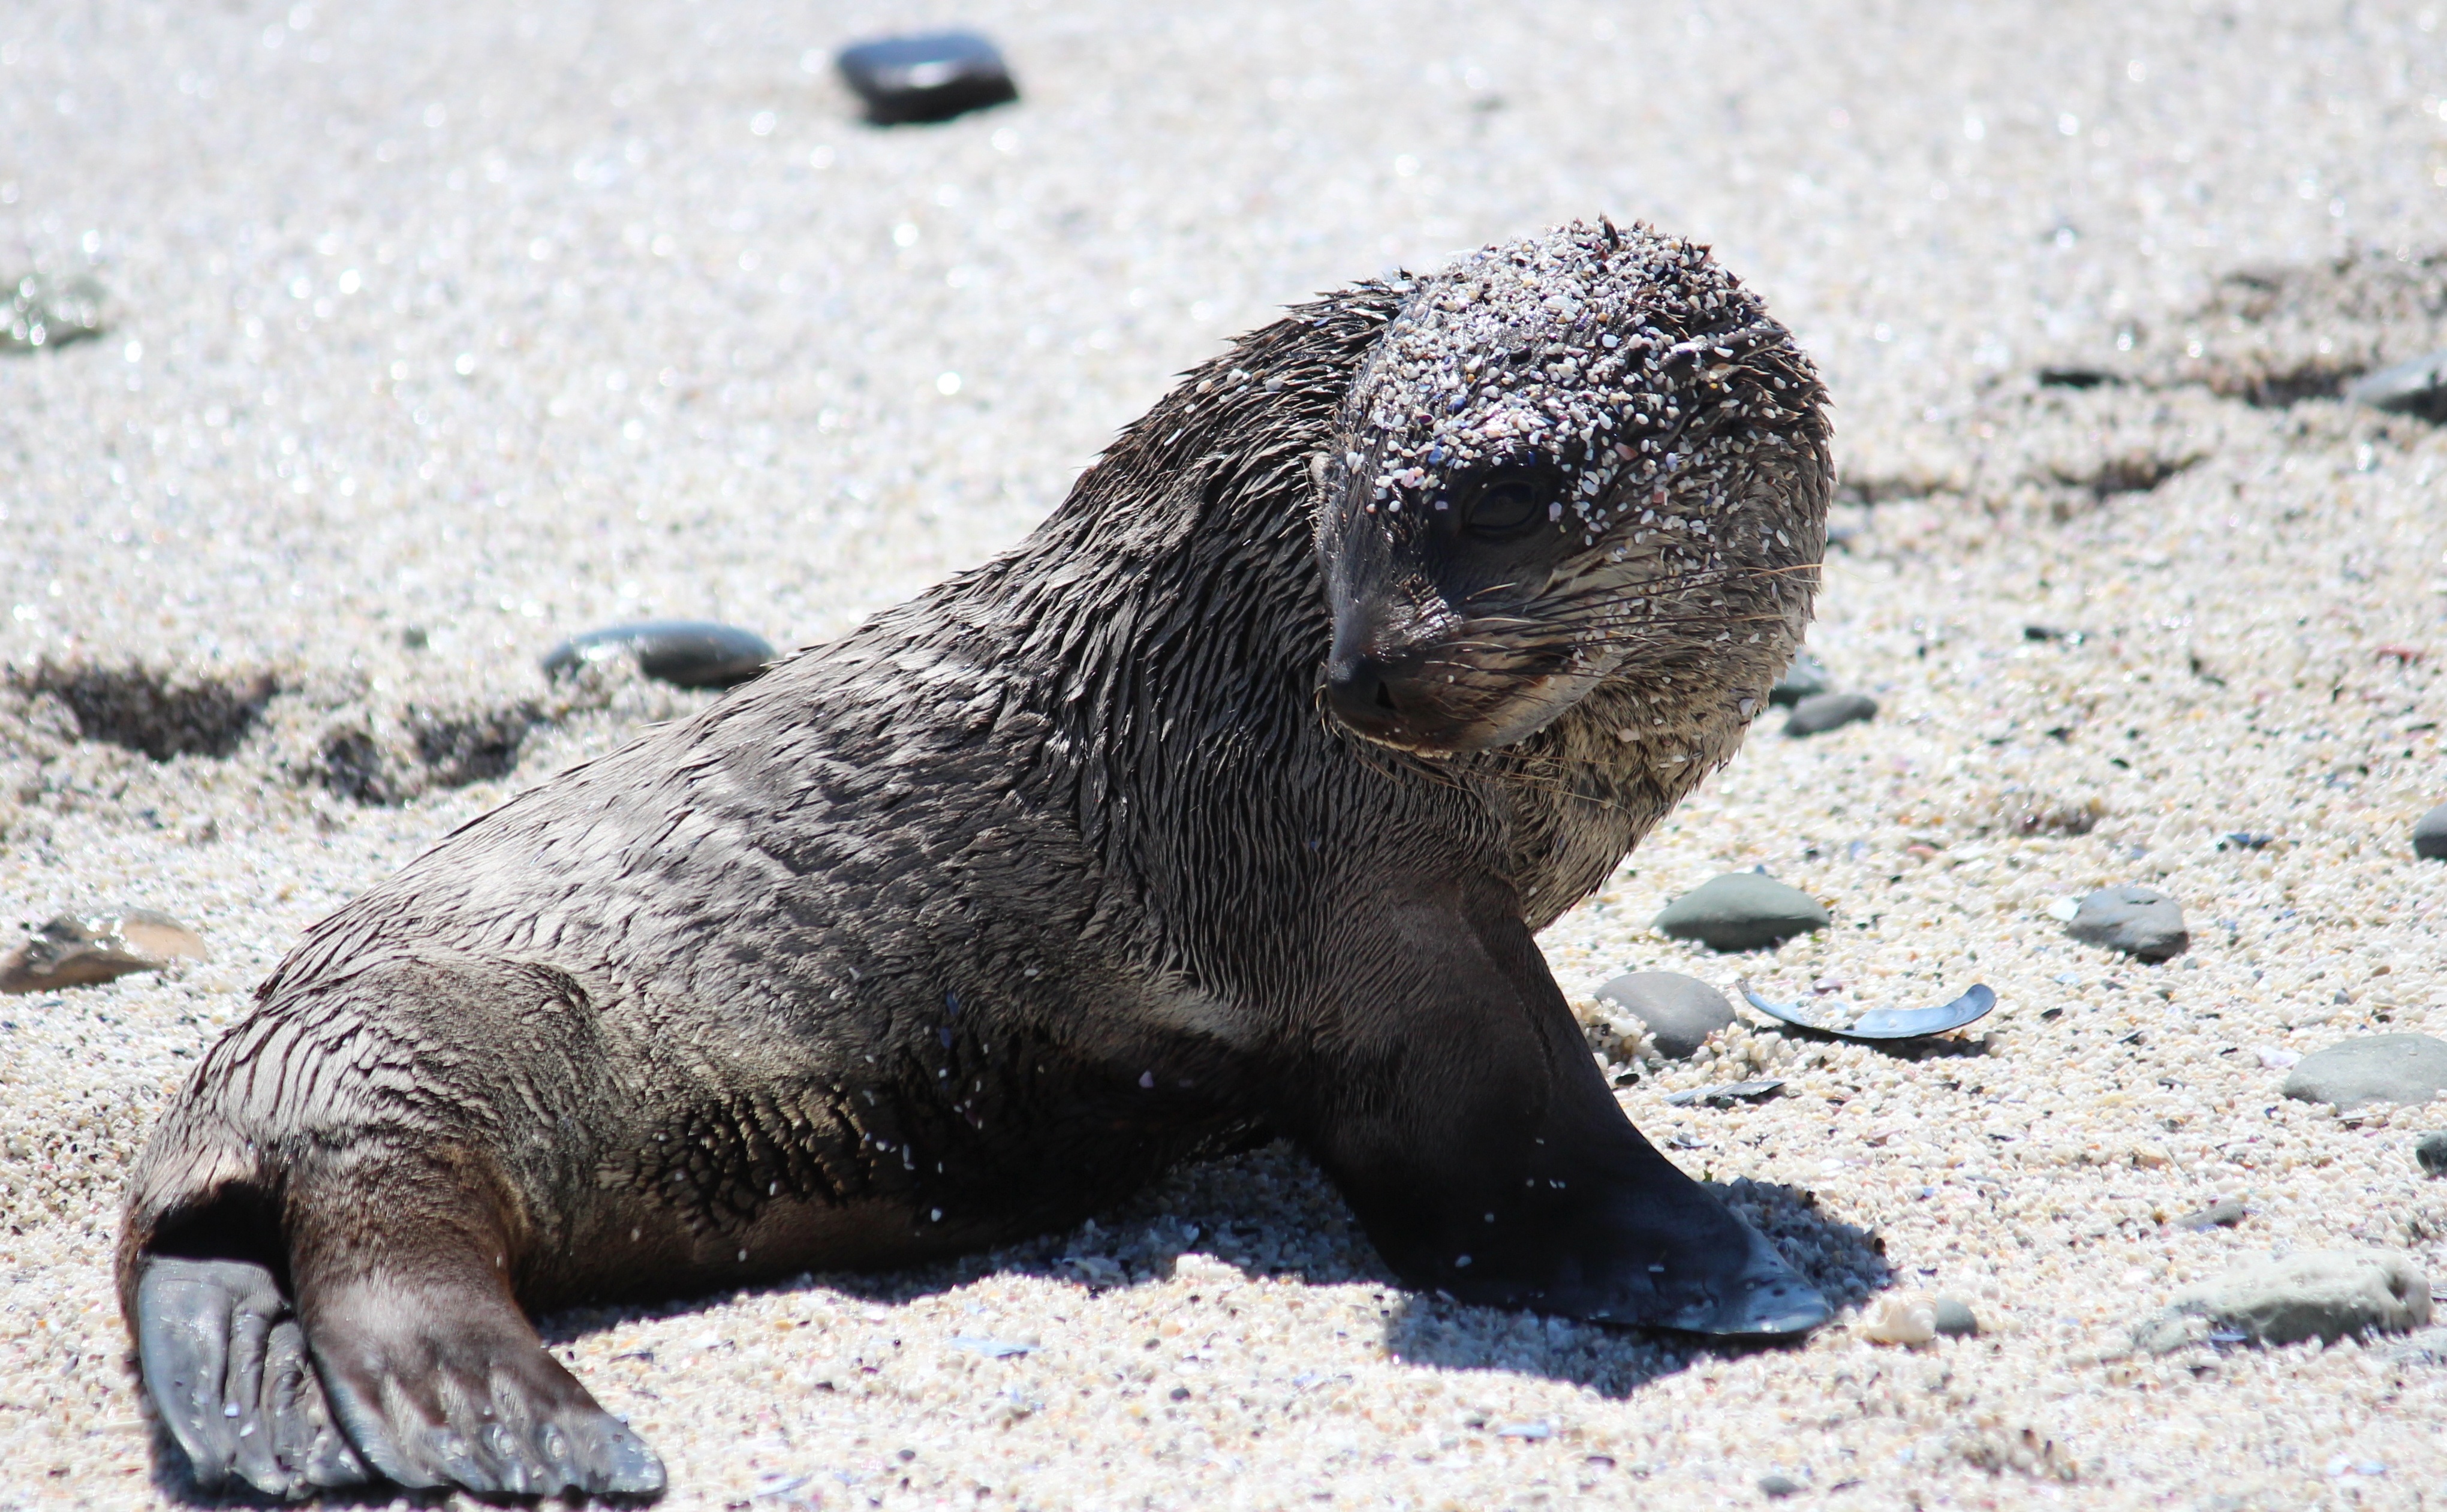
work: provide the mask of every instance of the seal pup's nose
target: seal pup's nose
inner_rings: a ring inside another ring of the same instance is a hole
[[[1361,729],[1380,729],[1400,719],[1404,713],[1381,665],[1369,657],[1336,658],[1326,668],[1326,689],[1329,705],[1338,718]]]

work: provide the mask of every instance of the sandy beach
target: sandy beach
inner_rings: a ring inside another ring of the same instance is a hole
[[[91,275],[110,298],[103,335],[0,363],[0,950],[52,916],[142,906],[193,926],[212,958],[95,987],[0,998],[0,1509],[180,1505],[154,1450],[107,1275],[125,1168],[171,1091],[306,927],[503,799],[711,699],[618,671],[552,684],[538,660],[568,633],[650,616],[714,618],[804,647],[1018,540],[1170,376],[1310,293],[1600,212],[1705,240],[1793,329],[1831,387],[1843,488],[1811,649],[1878,717],[1804,741],[1762,719],[1743,751],[1541,943],[1576,1005],[1622,971],[1665,969],[1790,998],[1824,982],[1865,1004],[1931,1004],[1984,981],[2000,1007],[1947,1045],[1906,1053],[1779,1034],[1754,1013],[1690,1061],[1610,1064],[1634,1123],[1755,1219],[1843,1311],[1804,1345],[1750,1351],[1455,1304],[1398,1288],[1329,1183],[1286,1145],[1187,1169],[1076,1231],[927,1270],[548,1317],[554,1351],[665,1457],[673,1508],[1502,1508],[1763,1504],[1838,1506],[2426,1507],[2447,1499],[2447,1338],[2135,1349],[2134,1331],[2237,1257],[2331,1249],[2400,1254],[2447,1297],[2447,1188],[2413,1158],[2447,1101],[2336,1110],[2280,1093],[2294,1060],[2357,1034],[2447,1031],[2447,863],[2415,859],[2412,823],[2446,797],[2447,430],[2336,398],[2338,377],[2447,346],[2447,13],[2410,4],[1280,6],[602,4],[22,4],[0,17],[0,277]],[[925,22],[977,26],[1008,52],[1021,101],[931,128],[866,127],[830,63],[844,42]],[[1770,953],[1720,956],[1651,929],[1661,906],[1717,874],[1757,868],[1819,898],[1833,924]],[[2156,965],[2067,938],[2064,901],[2140,882],[2182,903],[2191,947]],[[1906,1290],[1967,1302],[1981,1332],[1906,1348],[1868,1340],[1862,1310]],[[80,674],[107,683],[167,760],[100,735],[66,692]],[[1763,1075],[1782,1096],[1729,1107],[1669,1105],[1673,1093]],[[2181,1221],[2230,1197],[2239,1223]]]

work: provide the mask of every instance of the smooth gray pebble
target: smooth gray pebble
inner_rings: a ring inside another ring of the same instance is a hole
[[[2415,823],[2411,836],[2414,852],[2419,858],[2429,860],[2447,860],[2447,803],[2441,803],[2423,814]]]
[[[2281,1257],[2255,1256],[2239,1258],[2217,1279],[2179,1294],[2167,1310],[2135,1331],[2134,1344],[2148,1352],[2162,1353],[2204,1339],[2208,1330],[2225,1329],[2262,1345],[2286,1345],[2315,1338],[2332,1344],[2347,1336],[2406,1332],[2429,1321],[2429,1281],[2406,1255],[2394,1250],[2297,1252]]]
[[[1735,1011],[1723,993],[1707,982],[1681,973],[1666,972],[1643,972],[1620,974],[1601,986],[1594,995],[1638,1020],[1648,1031],[1659,1054],[1670,1059],[1685,1059],[1695,1053],[1712,1034],[1734,1023]]]
[[[2330,1104],[2343,1113],[2372,1103],[2421,1104],[2447,1090],[2447,1042],[2425,1034],[2400,1032],[2355,1036],[2318,1050],[2294,1066],[2284,1086],[2284,1095],[2296,1100]]]
[[[2071,937],[2083,942],[2115,949],[2146,962],[2163,961],[2182,953],[2189,945],[2189,933],[2179,904],[2172,898],[2152,888],[2135,883],[2096,890],[2083,898],[2066,931]]]
[[[1770,690],[1771,705],[1789,708],[1807,698],[1833,690],[1833,683],[1828,669],[1812,653],[1805,650],[1797,652],[1792,663]]]
[[[2212,1228],[2229,1228],[2239,1225],[2248,1215],[2246,1203],[2239,1198],[2229,1197],[2216,1200],[2207,1206],[2174,1219],[2176,1226],[2198,1232],[2204,1232]]]
[[[1933,1325],[1938,1335],[1949,1337],[1969,1337],[1979,1333],[1978,1320],[1972,1309],[1960,1299],[1943,1295],[1932,1298]]]
[[[1812,896],[1758,873],[1722,874],[1671,902],[1656,918],[1653,926],[1671,937],[1698,940],[1721,953],[1774,947],[1795,936],[1827,927],[1831,920],[1826,909]]]
[[[1819,693],[1802,699],[1793,706],[1783,731],[1787,737],[1803,738],[1828,732],[1853,723],[1870,720],[1876,716],[1879,707],[1874,699],[1861,693]]]
[[[641,671],[648,677],[684,688],[727,688],[758,677],[775,657],[773,646],[750,632],[711,621],[661,620],[617,625],[578,634],[555,648],[541,661],[547,676],[568,675],[581,666],[624,652],[634,655]]]

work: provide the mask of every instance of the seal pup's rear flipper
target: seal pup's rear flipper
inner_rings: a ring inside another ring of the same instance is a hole
[[[643,1440],[606,1411],[544,1346],[512,1292],[513,1229],[489,1194],[501,1190],[484,1166],[455,1151],[365,1149],[294,1175],[288,1201],[289,1248],[298,1313],[334,1418],[364,1459],[386,1478],[408,1487],[451,1485],[484,1496],[653,1495],[665,1488],[664,1468]]]
[[[410,1487],[455,1486],[484,1495],[654,1495],[665,1485],[658,1458],[547,1352],[477,1235],[457,1224],[426,1222],[370,1234],[380,1213],[414,1214],[414,1205],[308,1193],[295,1204],[324,1242],[293,1248],[291,1259],[300,1297],[294,1308],[271,1268],[256,1260],[146,1254],[136,1259],[133,1315],[142,1382],[199,1490],[242,1486],[284,1499],[384,1479]],[[358,1243],[333,1242],[333,1226],[354,1228]]]
[[[1475,907],[1417,908],[1388,923],[1404,937],[1399,980],[1379,975],[1369,986],[1385,997],[1343,1005],[1343,1065],[1306,1081],[1329,1089],[1307,1124],[1307,1143],[1344,1191],[1379,1250],[1406,1282],[1470,1302],[1717,1335],[1770,1337],[1804,1334],[1828,1320],[1831,1308],[1755,1230],[1645,1142],[1617,1106],[1525,925],[1491,898]]]
[[[302,1329],[268,1268],[253,1261],[149,1256],[138,1281],[136,1314],[140,1368],[164,1427],[186,1456],[196,1486],[209,1493],[237,1483],[279,1498],[368,1482],[372,1476],[335,1426],[306,1350]]]
[[[351,975],[337,991],[274,1003],[223,1039],[180,1093],[136,1167],[119,1250],[120,1298],[138,1345],[144,1388],[206,1490],[239,1483],[278,1497],[384,1478],[411,1488],[449,1485],[485,1496],[652,1495],[665,1484],[660,1462],[544,1349],[512,1288],[524,1282],[548,1297],[584,1289],[616,1264],[594,1247],[536,1239],[535,1215],[575,1208],[572,1169],[588,1177],[577,1074],[607,1075],[584,1039],[594,1020],[569,1001],[575,986],[546,970],[462,958],[385,966]],[[527,1263],[541,1249],[546,1281]]]
[[[312,1335],[334,1412],[365,1457],[389,1479],[409,1487],[450,1485],[486,1496],[534,1496],[562,1493],[649,1496],[664,1489],[664,1467],[641,1439],[607,1412],[548,1352],[517,1310],[478,1310],[465,1290],[378,1276],[316,1299]]]

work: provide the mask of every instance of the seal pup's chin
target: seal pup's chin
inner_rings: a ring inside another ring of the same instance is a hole
[[[1420,671],[1399,664],[1391,668],[1364,658],[1330,660],[1318,680],[1321,699],[1337,727],[1363,741],[1415,756],[1440,758],[1492,750],[1526,741],[1568,712],[1602,680],[1586,672],[1490,673],[1453,660],[1419,658]]]

